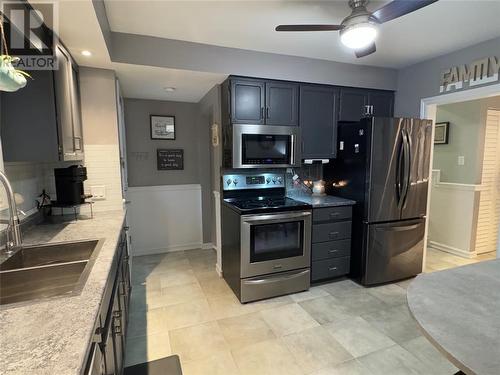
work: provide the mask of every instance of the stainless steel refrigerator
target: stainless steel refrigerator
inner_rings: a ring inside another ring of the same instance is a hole
[[[353,226],[351,260],[351,275],[365,285],[379,284],[407,278],[422,272],[425,220],[429,179],[432,122],[428,120],[401,118],[366,118],[357,123],[340,123],[338,130],[338,157],[325,171],[324,177],[327,182],[327,190],[329,194],[353,199],[357,202],[353,211]]]

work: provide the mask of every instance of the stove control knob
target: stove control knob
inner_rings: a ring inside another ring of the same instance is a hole
[[[282,179],[283,181],[282,177],[278,177],[278,179],[277,179],[279,184],[282,184]]]
[[[273,184],[276,184],[277,180],[276,177],[273,177]]]
[[[272,180],[268,177],[266,180],[266,182],[268,185],[271,181]]]
[[[237,179],[234,179],[233,182],[234,185],[237,185],[238,181]]]
[[[233,181],[231,179],[227,179],[226,184],[227,182],[228,187],[231,183]]]

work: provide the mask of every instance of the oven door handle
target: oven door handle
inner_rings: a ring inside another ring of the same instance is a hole
[[[285,275],[273,276],[260,279],[244,280],[243,279],[243,283],[251,285],[260,285],[272,283],[282,281],[284,281],[304,276],[310,272],[308,268],[298,273],[296,273]]]
[[[295,219],[304,220],[312,215],[310,211],[304,211],[302,212],[285,213],[277,214],[258,214],[254,215],[242,216],[242,222],[247,223],[251,225],[265,224],[283,222],[289,221],[291,219]]]

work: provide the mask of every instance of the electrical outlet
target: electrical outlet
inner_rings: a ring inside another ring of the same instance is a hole
[[[458,165],[461,166],[465,165],[465,157],[463,156],[458,156]]]
[[[104,185],[98,185],[100,186],[95,185],[94,186],[90,186],[90,193],[93,197],[94,200],[105,200],[106,198],[106,189]]]

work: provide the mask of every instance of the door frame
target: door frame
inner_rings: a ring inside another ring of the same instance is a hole
[[[421,99],[420,108],[420,118],[432,120],[434,125],[436,118],[437,105],[441,105],[486,98],[500,95],[500,83],[461,91],[424,98]],[[432,174],[434,151],[434,143],[435,129],[433,125],[431,138],[432,145],[430,154],[429,173],[429,180],[427,196],[427,208],[426,206],[427,217],[424,234],[424,247],[422,269],[424,269],[426,263],[428,234],[429,226],[429,219],[431,198]],[[497,251],[497,258],[499,258],[500,256]]]

